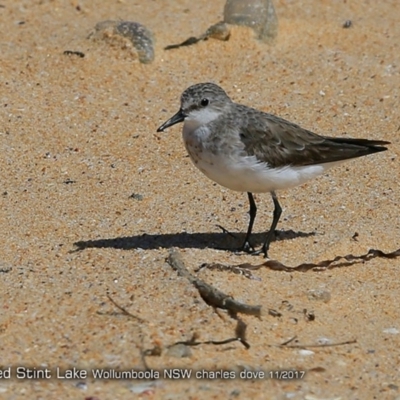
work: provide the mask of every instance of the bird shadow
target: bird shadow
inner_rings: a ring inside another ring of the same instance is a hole
[[[186,232],[170,234],[145,234],[134,236],[120,237],[104,239],[88,240],[79,241],[74,243],[75,251],[80,251],[89,248],[110,248],[127,250],[138,249],[148,250],[173,247],[182,248],[193,248],[202,249],[209,248],[221,250],[232,251],[244,243],[245,233],[232,233],[225,230],[221,233],[186,233]],[[286,231],[276,231],[274,241],[287,240],[302,237],[316,236],[317,232],[296,232],[291,229]],[[254,246],[261,245],[265,239],[265,233],[257,233],[252,234],[251,241]]]

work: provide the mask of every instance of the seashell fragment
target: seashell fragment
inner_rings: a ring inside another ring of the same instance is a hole
[[[110,44],[119,46],[125,49],[132,49],[136,52],[141,63],[149,63],[154,60],[153,35],[146,27],[139,23],[130,21],[120,21],[107,20],[97,23],[93,31],[89,34],[88,38],[95,40],[104,40],[110,43]]]

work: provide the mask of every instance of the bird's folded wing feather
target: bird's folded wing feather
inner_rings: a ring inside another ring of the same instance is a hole
[[[339,161],[358,157],[385,150],[382,146],[390,143],[385,141],[378,141],[363,139],[358,139],[323,137],[283,119],[270,114],[263,113],[264,118],[259,118],[258,111],[253,112],[246,112],[246,118],[237,121],[236,127],[238,131],[246,153],[255,156],[262,162],[266,162],[272,167],[280,167],[288,165],[297,166],[302,166]]]

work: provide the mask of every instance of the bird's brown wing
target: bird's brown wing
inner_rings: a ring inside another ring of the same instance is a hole
[[[386,150],[383,146],[391,142],[362,139],[336,138],[320,136],[297,125],[271,114],[263,113],[263,118],[260,118],[259,111],[247,109],[246,117],[237,122],[240,127],[239,132],[241,141],[244,145],[244,149],[247,154],[256,156],[259,160],[267,163],[272,167],[280,167],[288,165],[301,166],[333,162],[354,158]]]

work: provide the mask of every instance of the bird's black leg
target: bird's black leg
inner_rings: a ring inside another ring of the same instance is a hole
[[[264,243],[262,249],[263,254],[264,252],[264,257],[268,258],[268,252],[270,244],[271,241],[274,235],[275,231],[276,228],[281,215],[282,211],[281,207],[279,203],[276,195],[274,191],[272,191],[271,194],[273,201],[274,204],[273,219],[270,229],[267,234],[266,239]]]
[[[252,193],[248,192],[248,196],[250,205],[249,216],[250,214],[250,219],[247,232],[244,243],[240,249],[240,250],[248,253],[252,253],[255,251],[253,246],[249,242],[252,231],[252,230],[254,223],[256,217],[257,209]]]

